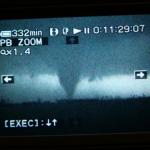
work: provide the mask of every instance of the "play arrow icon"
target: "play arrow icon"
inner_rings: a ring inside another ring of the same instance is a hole
[[[81,29],[73,28],[73,33],[74,35],[79,33],[83,31]]]

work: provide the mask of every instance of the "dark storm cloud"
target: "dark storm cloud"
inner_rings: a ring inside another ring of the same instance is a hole
[[[17,102],[22,103],[20,102],[36,101],[38,100],[43,101],[47,101],[51,100],[51,102],[67,97],[65,92],[61,86],[59,82],[59,79],[57,75],[40,74],[33,77],[32,77],[28,75],[19,75],[21,76],[16,75],[15,78],[15,84],[10,85],[4,85],[0,87],[1,95],[1,97],[8,99],[6,100],[10,100],[13,102]],[[6,86],[7,86],[7,90],[6,91]]]
[[[143,95],[146,96],[150,96],[150,86],[149,88],[150,79],[144,80],[135,80],[134,75],[132,74],[130,75],[117,75],[104,77],[100,79],[98,78],[97,78],[92,81],[88,79],[90,78],[84,78],[78,83],[74,97],[75,99],[96,98],[114,98],[118,97],[121,98],[142,97]]]

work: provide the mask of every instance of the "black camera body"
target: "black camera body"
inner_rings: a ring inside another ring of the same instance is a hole
[[[131,38],[134,34],[136,37],[134,41],[135,46],[141,43],[136,42],[137,37],[145,33],[145,37],[149,37],[147,24],[141,23],[142,17],[148,22],[148,17],[150,14],[150,2],[146,1],[125,1],[117,2],[110,0],[105,1],[79,2],[81,3],[73,2],[33,2],[31,3],[15,1],[9,3],[5,2],[0,7],[0,49],[1,47],[0,63],[7,66],[6,57],[11,60],[9,56],[13,54],[9,48],[21,47],[21,51],[25,46],[26,50],[19,54],[19,57],[31,57],[30,63],[21,66],[25,67],[29,64],[34,63],[30,49],[35,46],[33,53],[39,48],[45,47],[56,42],[50,40],[58,36],[63,37],[64,54],[57,50],[52,53],[50,59],[57,59],[55,66],[52,70],[58,69],[59,80],[55,77],[54,79],[58,80],[68,95],[63,97],[64,103],[58,99],[59,107],[53,101],[50,108],[48,102],[42,102],[41,93],[37,101],[32,103],[23,101],[23,104],[9,104],[11,97],[13,98],[14,94],[19,88],[13,87],[17,90],[9,90],[8,85],[12,86],[17,82],[22,81],[21,77],[17,80],[13,74],[7,74],[7,68],[2,70],[1,81],[2,86],[1,90],[0,113],[0,124],[4,124],[5,127],[2,127],[0,135],[0,145],[9,148],[17,148],[24,147],[31,148],[35,147],[43,149],[47,147],[57,149],[83,149],[87,148],[91,149],[106,148],[125,148],[149,147],[150,138],[150,134],[148,126],[150,121],[146,120],[150,115],[148,109],[150,105],[149,98],[149,94],[146,98],[147,91],[138,97],[138,101],[129,99],[128,102],[123,102],[120,105],[120,98],[117,94],[119,100],[114,104],[108,104],[109,99],[107,93],[101,97],[102,101],[99,108],[103,107],[105,116],[101,116],[102,120],[95,120],[100,116],[94,116],[90,121],[90,110],[86,116],[86,120],[82,113],[86,113],[85,102],[90,106],[86,107],[91,110],[91,114],[97,114],[98,110],[94,106],[99,105],[99,101],[96,100],[92,101],[83,96],[79,103],[75,102],[71,103],[70,99],[73,99],[74,90],[74,86],[79,80],[78,74],[83,74],[83,78],[95,71],[89,79],[83,80],[84,88],[90,83],[90,89],[94,89],[94,86],[99,83],[99,80],[94,81],[97,76],[97,69],[90,69],[99,63],[99,59],[88,64],[88,58],[84,60],[87,65],[78,71],[78,67],[85,66],[80,62],[83,58],[79,59],[81,52],[77,52],[83,47],[76,47],[86,39],[85,36],[92,34],[91,40],[88,36],[86,45],[88,40],[92,41],[95,36],[100,37],[104,47],[109,51],[107,43],[112,35],[114,39],[120,38],[125,38],[121,35],[131,34]],[[133,72],[135,78],[135,82],[142,81],[146,84],[144,81],[148,78],[148,65],[144,68],[138,67],[144,65],[139,65]],[[42,62],[39,58],[39,65],[35,58],[38,65],[33,66],[29,69],[30,77],[26,76],[24,84],[29,80],[31,86],[38,83],[33,81],[38,71],[35,71]],[[102,17],[104,21],[114,20],[118,21],[120,16],[120,23],[110,25],[94,26],[95,22]],[[52,119],[49,120],[48,116],[38,119],[36,117],[36,112],[41,118],[40,112],[41,106],[47,112],[49,108]],[[98,56],[103,55],[105,58],[106,53],[90,52],[90,55],[86,54],[85,57],[96,60]],[[62,132],[61,127],[68,118],[64,115],[73,116],[69,118],[70,126],[74,126],[70,131],[67,125]],[[33,112],[33,118],[23,118],[22,108],[25,108],[26,112]],[[4,120],[4,115],[14,111],[18,109],[18,114],[22,117],[15,117],[15,113]],[[50,81],[42,81],[48,77],[46,71],[46,75],[41,79],[39,75],[37,80],[41,80],[37,86],[42,86],[42,82],[45,84]],[[127,120],[129,119],[136,124],[141,122],[140,127],[128,126]],[[100,63],[105,64],[102,68],[106,67],[115,54],[110,52],[111,56],[107,60]],[[68,35],[70,29],[66,27],[69,23],[75,23],[72,34]],[[129,20],[132,22],[132,16],[139,24],[134,23],[131,25],[125,24],[124,21]],[[13,52],[14,65],[18,60],[14,57],[18,57],[18,52],[15,48]],[[94,120],[96,125],[102,122],[102,126],[95,125],[98,131],[90,129]],[[37,25],[34,30],[28,29],[20,29],[21,25],[31,28]],[[17,25],[18,21],[22,21],[18,26],[18,30],[12,30],[11,27]],[[40,53],[41,60],[48,59],[44,53]],[[135,114],[130,114],[127,109],[136,109]],[[59,23],[64,26],[60,35],[59,30]],[[81,28],[85,21],[89,23],[83,30]],[[52,129],[43,129],[44,124],[47,127],[53,125]],[[55,126],[60,123],[57,133],[55,133]],[[55,118],[61,112],[65,117]],[[46,22],[51,23],[51,27],[45,27]],[[122,63],[120,58],[120,64],[117,62],[116,68],[121,66]],[[122,125],[124,130],[118,129],[118,125]],[[118,113],[123,115],[122,110],[127,112],[123,117]],[[94,43],[89,46],[94,51]],[[56,92],[56,96],[59,96],[59,92],[54,90],[52,93]],[[77,35],[81,33],[86,33],[82,37]],[[131,59],[125,59],[133,65]],[[142,84],[140,85],[145,89],[148,87]],[[134,52],[133,59],[136,58],[136,52]],[[110,74],[106,70],[106,78]],[[76,113],[75,111],[80,109],[81,113]],[[116,118],[122,120],[118,124]],[[106,81],[101,76],[100,81]],[[147,48],[144,44],[143,52]],[[82,122],[89,127],[82,126]],[[66,74],[68,69],[71,74]],[[6,47],[9,49],[3,53]],[[26,62],[26,58],[23,58],[23,62]],[[30,98],[32,94],[28,90]],[[123,83],[122,77],[119,82]],[[28,89],[27,85],[23,92]],[[9,97],[7,102],[4,98]],[[52,66],[53,62],[51,63],[47,66]],[[47,28],[48,36],[45,33]],[[60,38],[56,45],[59,45]],[[117,46],[114,43],[114,46],[117,50]],[[67,48],[72,52],[68,53]],[[142,55],[145,60],[148,58]],[[115,68],[113,65],[108,68]],[[90,26],[90,21],[94,24]],[[103,40],[108,41],[103,44]],[[128,66],[123,66],[124,70]],[[54,113],[58,108],[58,113]],[[119,75],[123,72],[118,71]],[[10,26],[10,29],[4,29]],[[44,28],[43,31],[38,28]],[[136,93],[132,95],[135,98]],[[109,124],[103,124],[104,121]],[[97,56],[89,57],[96,54]],[[88,49],[88,45],[84,48]],[[66,58],[70,57],[66,62]],[[79,64],[77,68],[75,64]],[[20,72],[19,76],[23,76]],[[39,91],[35,91],[36,95]],[[2,94],[6,92],[6,96]],[[29,130],[34,127],[36,129]],[[54,27],[55,22],[57,27]],[[128,68],[131,68],[129,63]],[[127,90],[124,87],[123,91]],[[108,99],[105,103],[105,98]],[[104,111],[107,107],[107,112]],[[53,71],[52,75],[56,73]],[[8,89],[5,90],[6,85]],[[84,107],[85,110],[81,111]],[[53,46],[51,49],[55,49]],[[114,62],[116,60],[114,56]],[[100,85],[98,88],[102,88]],[[65,65],[62,67],[58,66]],[[124,118],[126,119],[123,123]],[[31,23],[33,19],[33,24]]]

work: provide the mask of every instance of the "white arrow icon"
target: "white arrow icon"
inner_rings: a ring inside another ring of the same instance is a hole
[[[12,75],[1,75],[1,83],[4,84],[13,84],[14,82],[14,76]]]
[[[54,125],[55,127],[57,122],[59,122],[55,119],[52,120],[54,121],[52,121]]]
[[[83,31],[81,29],[73,28],[73,33],[74,35],[79,33]]]
[[[12,79],[12,78],[7,76],[4,78],[4,80],[7,84],[8,83],[13,80]]]
[[[137,77],[143,78],[145,75],[143,72],[141,72],[137,74]]]
[[[46,124],[49,128],[51,125],[50,120],[49,118]]]

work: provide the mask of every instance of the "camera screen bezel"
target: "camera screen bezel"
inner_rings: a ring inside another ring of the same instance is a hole
[[[34,6],[34,5],[19,6],[19,5],[11,7],[4,7],[3,8],[1,4],[0,13],[0,20],[11,19],[21,19],[44,18],[70,17],[93,16],[98,16],[127,15],[150,14],[150,2],[142,1],[144,2],[138,2],[134,2],[112,3],[102,3],[84,4],[69,4],[59,5],[61,4],[38,5]],[[65,136],[42,136],[30,137],[32,136],[26,137],[0,137],[0,142],[1,146],[9,147],[32,146],[32,147],[37,146],[42,148],[47,146],[60,148],[63,147],[74,147],[72,146],[81,147],[93,147],[119,145],[134,145],[144,145],[150,143],[150,133],[140,133],[122,133],[116,134],[118,133],[109,134],[87,135],[79,135],[71,136],[73,135]]]

